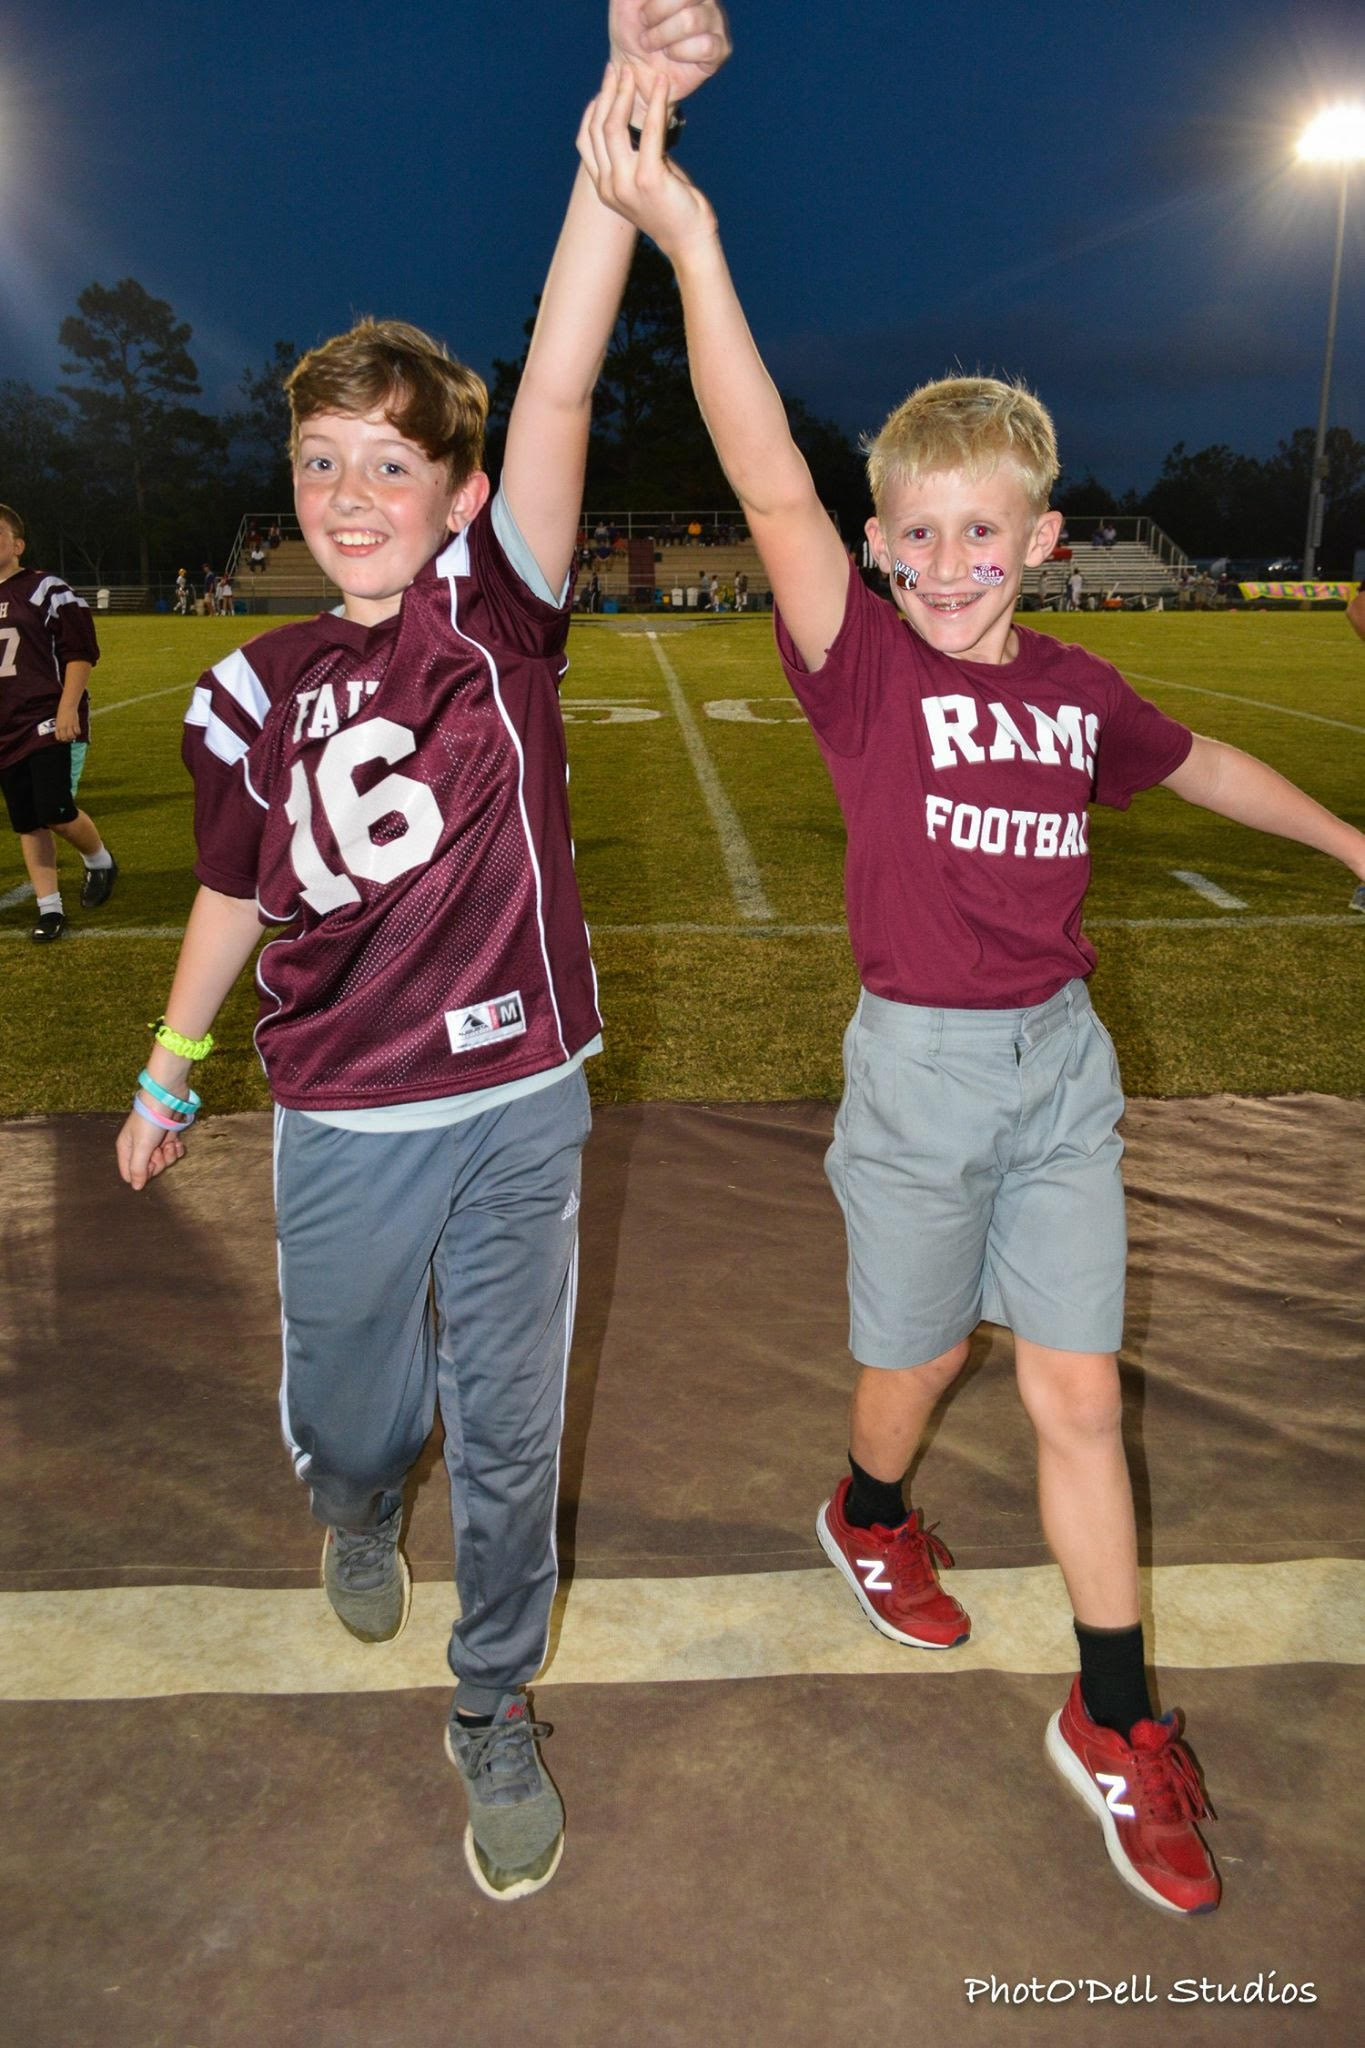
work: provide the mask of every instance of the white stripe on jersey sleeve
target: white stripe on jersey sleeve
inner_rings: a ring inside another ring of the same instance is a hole
[[[204,743],[207,750],[227,765],[234,766],[245,757],[249,750],[250,742],[235,731],[211,709],[209,690],[200,685],[195,692],[184,722],[188,726],[201,727],[204,732]]]
[[[252,718],[257,726],[262,725],[270,707],[270,701],[265,690],[240,648],[215,664],[210,673],[238,706]]]
[[[62,578],[50,575],[41,580],[32,594],[30,601],[38,610],[46,608],[49,615],[65,605],[73,603],[87,610],[86,602],[67,586]]]
[[[469,544],[466,529],[460,529],[438,556],[435,565],[436,574],[445,579],[468,576],[470,572]]]

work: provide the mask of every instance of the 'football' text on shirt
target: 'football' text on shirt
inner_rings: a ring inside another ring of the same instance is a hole
[[[1097,715],[1076,705],[1060,705],[1054,714],[1027,703],[1022,708],[1032,726],[1032,739],[1027,737],[1015,715],[1002,703],[993,701],[987,706],[994,730],[978,735],[981,707],[968,695],[926,696],[921,702],[934,768],[1017,761],[1071,769],[1093,779],[1099,723]],[[933,841],[944,835],[953,847],[992,855],[1052,859],[1084,858],[1089,851],[1085,810],[1067,813],[995,806],[985,808],[932,793],[925,796],[927,837]]]

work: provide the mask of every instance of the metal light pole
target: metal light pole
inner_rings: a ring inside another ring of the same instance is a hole
[[[1336,238],[1323,369],[1302,568],[1302,580],[1309,581],[1315,577],[1317,552],[1321,542],[1325,507],[1324,490],[1327,468],[1325,445],[1343,255],[1347,197],[1348,165],[1343,161],[1340,170]]]
[[[1324,360],[1302,567],[1303,581],[1311,581],[1315,575],[1318,549],[1321,543],[1325,503],[1324,487],[1327,468],[1325,449],[1344,245],[1348,181],[1351,165],[1365,155],[1365,108],[1345,105],[1327,109],[1310,124],[1300,141],[1298,152],[1301,160],[1333,163],[1340,167],[1335,247]]]

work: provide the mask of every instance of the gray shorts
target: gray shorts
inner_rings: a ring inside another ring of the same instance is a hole
[[[1122,1338],[1126,1234],[1117,1124],[1124,1105],[1112,1040],[1094,1012],[1085,983],[1076,979],[1045,1003],[1026,1010],[952,1010],[903,1005],[864,992],[844,1038],[845,1088],[825,1166],[847,1227],[851,1351],[861,1365],[898,1369],[926,1362],[958,1344],[983,1318],[1048,1347],[1089,1352],[1117,1352]]]

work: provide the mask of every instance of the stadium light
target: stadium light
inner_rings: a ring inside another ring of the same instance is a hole
[[[1304,581],[1314,578],[1324,516],[1325,443],[1344,243],[1348,181],[1351,166],[1365,158],[1365,105],[1343,103],[1323,109],[1303,132],[1298,145],[1298,156],[1303,162],[1335,164],[1339,169],[1339,182],[1336,235],[1324,362],[1302,569]]]

